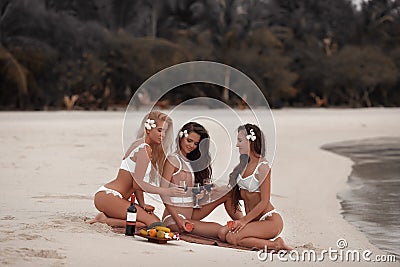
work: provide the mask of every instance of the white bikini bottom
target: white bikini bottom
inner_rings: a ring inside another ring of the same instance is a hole
[[[267,217],[270,217],[275,213],[279,214],[278,210],[277,212],[276,209],[274,209],[266,213],[262,216],[260,217],[259,221],[262,221],[267,219]]]
[[[171,203],[178,204],[182,204],[193,203],[193,197],[170,197]]]
[[[161,221],[167,226],[169,226],[177,223],[175,221],[172,216],[172,215],[168,215]],[[186,219],[184,215],[180,214],[177,215],[183,219]]]
[[[104,186],[101,186],[95,193],[104,191],[107,194],[114,194],[112,195],[117,196],[121,198],[122,200],[123,198],[123,197],[121,193],[115,190],[108,188]]]

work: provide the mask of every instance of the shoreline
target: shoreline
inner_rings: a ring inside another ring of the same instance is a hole
[[[369,241],[387,253],[395,255],[399,260],[398,247],[395,241],[400,233],[395,231],[398,226],[398,216],[396,212],[399,202],[396,196],[400,185],[399,168],[400,159],[399,155],[400,147],[400,137],[380,137],[345,141],[337,143],[333,143],[323,146],[323,149],[352,160],[352,169],[346,183],[349,189],[338,193],[338,198],[340,201],[342,209],[342,215],[346,221],[353,225],[360,231],[365,234]],[[380,216],[385,213],[387,216]]]
[[[91,198],[97,188],[114,177],[123,149],[121,143],[121,130],[123,123],[124,112],[103,112],[66,111],[62,112],[0,112],[0,120],[4,125],[0,133],[0,143],[4,152],[9,150],[9,154],[1,156],[1,170],[3,178],[1,184],[5,193],[1,200],[0,237],[4,245],[0,252],[3,264],[18,265],[33,263],[43,265],[102,265],[113,262],[113,257],[118,257],[121,263],[131,263],[130,253],[152,258],[154,265],[160,265],[167,256],[171,265],[187,262],[197,267],[206,263],[213,265],[220,263],[237,265],[242,264],[265,265],[257,257],[257,253],[180,242],[169,246],[157,246],[140,241],[134,242],[112,232],[104,225],[89,226],[82,223],[82,218],[94,216],[97,212]],[[370,243],[366,236],[343,218],[337,193],[346,188],[347,178],[351,171],[352,160],[321,149],[324,144],[385,135],[400,135],[400,109],[382,109],[355,110],[339,109],[292,109],[272,110],[276,124],[277,148],[273,164],[272,193],[272,202],[281,213],[286,224],[281,235],[288,244],[303,249],[315,247],[317,251],[330,247],[335,248],[338,238],[344,238],[348,241],[349,249],[370,250],[377,254],[384,253]],[[225,223],[227,218],[223,207],[219,207],[205,219]],[[323,266],[336,266],[336,262],[324,261]],[[216,110],[203,110],[211,115]],[[303,263],[307,267],[318,263]],[[178,254],[177,260],[168,256]],[[180,125],[178,113],[176,128]],[[186,111],[195,115],[197,111]],[[362,261],[359,266],[366,266]]]

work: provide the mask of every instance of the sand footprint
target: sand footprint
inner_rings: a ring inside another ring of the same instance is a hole
[[[3,220],[15,220],[15,217],[11,215],[5,215],[7,216],[4,216],[0,219]]]
[[[321,253],[323,249],[319,248],[314,246],[313,243],[309,242],[307,243],[299,246],[295,246],[294,249],[295,250],[299,252],[308,251],[315,251],[317,253]]]
[[[53,259],[64,259],[67,257],[60,254],[59,251],[50,249],[40,249],[24,248],[21,248],[14,250],[15,253],[24,258],[31,257],[35,257]]]
[[[31,198],[38,199],[61,199],[65,200],[74,199],[79,199],[92,200],[93,198],[93,196],[89,195],[42,195],[38,196],[34,196]]]
[[[57,250],[49,249],[35,249],[23,247],[24,248],[13,248],[7,247],[0,249],[0,254],[1,264],[15,264],[16,262],[21,260],[30,261],[34,258],[53,259],[57,260],[61,260],[67,257],[63,255]]]

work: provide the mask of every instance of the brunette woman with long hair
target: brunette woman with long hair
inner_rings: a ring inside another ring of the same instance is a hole
[[[211,157],[209,151],[210,138],[207,130],[201,124],[194,122],[188,122],[179,131],[176,141],[177,145],[177,149],[173,154],[169,155],[163,169],[163,173],[162,186],[164,187],[180,185],[187,188],[192,188],[196,183],[200,186],[204,186],[204,180],[212,177]],[[216,223],[196,221],[192,220],[192,216],[195,210],[193,206],[195,198],[202,198],[204,192],[194,196],[189,189],[184,197],[172,197],[163,199],[166,209],[164,210],[163,219],[164,224],[175,231],[188,231],[186,224],[194,225],[193,233],[198,235],[218,237],[218,229],[222,226]]]
[[[277,237],[281,232],[283,228],[283,221],[281,216],[272,204],[270,199],[271,189],[271,167],[265,157],[265,137],[259,127],[253,124],[246,124],[238,127],[237,142],[237,146],[241,155],[241,161],[234,169],[230,176],[230,184],[234,187],[231,192],[232,204],[234,208],[238,208],[240,199],[244,200],[245,212],[247,214],[238,220],[234,220],[232,224],[228,224],[220,228],[218,235],[220,239],[234,245],[238,245],[252,248],[265,249],[265,248],[277,250],[290,250],[291,248],[285,244],[282,238]]]

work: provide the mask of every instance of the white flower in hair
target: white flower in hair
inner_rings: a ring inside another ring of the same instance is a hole
[[[189,135],[187,131],[188,130],[183,130],[185,131],[180,131],[179,133],[179,137],[182,138],[184,136],[187,138]]]
[[[153,129],[151,128],[156,128],[156,125],[154,120],[149,119],[148,118],[144,124],[145,128],[149,130]]]
[[[256,136],[253,129],[250,129],[250,134],[246,135],[246,137],[248,140],[255,141],[256,140]]]

